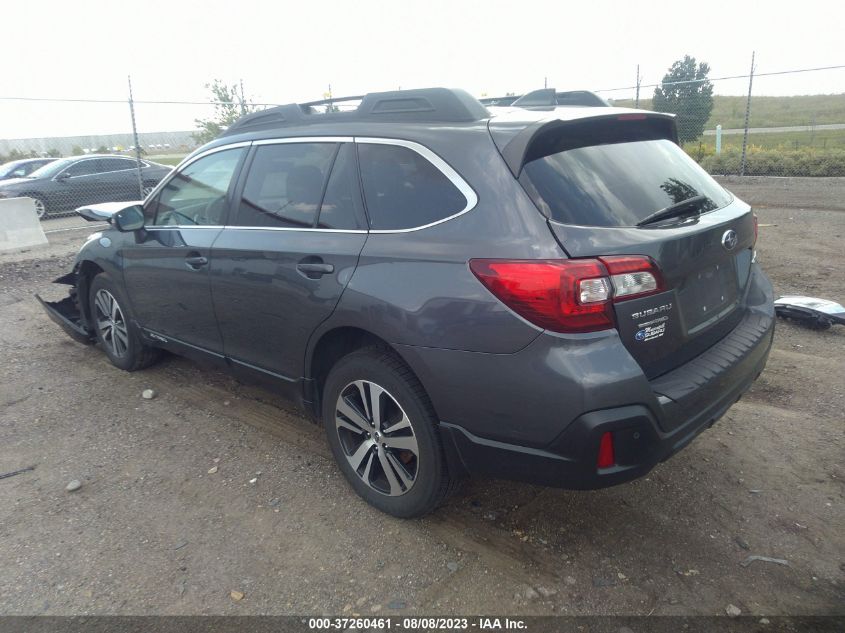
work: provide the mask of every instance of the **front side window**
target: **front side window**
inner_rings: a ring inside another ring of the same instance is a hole
[[[369,143],[363,143],[358,146],[361,176],[371,228],[375,230],[391,230],[421,227],[445,219],[462,211],[467,205],[467,199],[449,178],[427,159],[415,151],[404,146]]]
[[[282,143],[259,146],[256,150],[247,176],[235,223],[238,226],[262,227],[305,228],[314,226],[323,194],[327,176],[338,147],[336,143]]]
[[[74,177],[90,175],[98,173],[102,171],[100,164],[100,159],[90,159],[86,160],[83,160],[68,166],[64,173],[66,175],[70,177]]]
[[[163,187],[159,195],[151,205],[151,214],[154,218],[153,223],[158,226],[220,225],[224,219],[227,203],[227,194],[240,160],[246,150],[241,147],[216,152],[193,162],[173,176]]]

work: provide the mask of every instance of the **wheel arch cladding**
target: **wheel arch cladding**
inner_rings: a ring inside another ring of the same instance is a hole
[[[79,311],[88,327],[92,323],[89,303],[87,299],[91,283],[98,274],[105,272],[101,266],[90,260],[83,260],[77,264],[77,290]]]
[[[398,350],[384,339],[363,328],[352,326],[338,326],[321,334],[306,357],[305,372],[307,379],[313,381],[313,400],[311,413],[316,417],[320,417],[322,394],[326,379],[333,366],[342,358],[357,350],[368,347],[379,347],[388,351],[403,363],[409,370],[415,379],[425,388],[417,373]]]

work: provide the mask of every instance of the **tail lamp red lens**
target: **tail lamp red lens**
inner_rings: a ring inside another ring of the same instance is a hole
[[[597,467],[599,469],[612,467],[616,464],[614,451],[613,436],[611,432],[605,432],[602,436],[600,441],[597,462]]]
[[[655,263],[646,256],[615,256],[592,259],[546,260],[504,260],[474,259],[469,262],[470,268],[475,275],[498,299],[525,319],[542,328],[563,333],[590,332],[614,328],[613,303],[659,292],[665,289],[661,275]]]

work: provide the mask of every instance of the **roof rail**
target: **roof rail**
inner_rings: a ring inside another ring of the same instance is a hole
[[[378,122],[468,122],[489,118],[490,114],[482,104],[468,93],[459,89],[430,88],[426,89],[404,90],[365,94],[361,96],[338,97],[299,104],[282,105],[246,115],[237,120],[222,133],[220,137],[266,129],[301,126],[320,123],[361,121]],[[318,112],[313,106],[332,105],[340,102],[361,100],[357,108],[341,111]]]

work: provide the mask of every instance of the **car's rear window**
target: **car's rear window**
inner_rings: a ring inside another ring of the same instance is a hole
[[[706,196],[702,211],[720,208],[731,202],[732,196],[714,180],[674,142],[663,138],[577,147],[538,158],[525,165],[520,180],[541,210],[550,218],[561,223],[601,227],[632,226],[657,211],[696,196]]]

